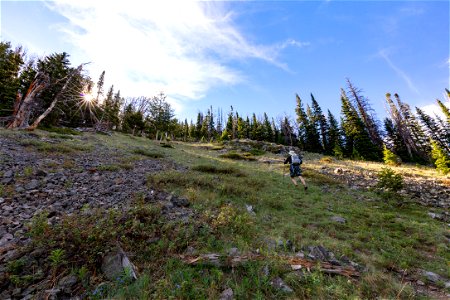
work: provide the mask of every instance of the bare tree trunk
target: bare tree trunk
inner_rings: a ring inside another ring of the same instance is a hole
[[[82,69],[83,64],[82,64],[77,67],[77,69],[73,70],[69,76],[66,82],[60,91],[56,96],[49,107],[34,121],[32,125],[27,127],[26,129],[31,131],[37,128],[37,127],[42,120],[43,119],[51,112],[56,104],[62,97],[62,96],[67,89],[74,75],[80,73]]]
[[[13,117],[14,117],[13,121],[6,127],[10,129],[19,128],[24,128],[28,127],[29,117],[31,110],[32,105],[35,103],[37,95],[49,86],[49,79],[48,75],[42,73],[38,73],[33,81],[30,86],[24,98],[20,97],[19,94],[16,100]]]

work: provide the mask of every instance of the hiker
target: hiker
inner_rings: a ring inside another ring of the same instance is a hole
[[[296,177],[298,177],[302,183],[304,187],[305,192],[306,191],[308,187],[307,188],[304,178],[300,175],[302,175],[302,171],[300,167],[300,164],[302,164],[302,160],[299,155],[297,155],[293,150],[289,151],[289,156],[285,159],[284,164],[290,163],[290,175],[291,179],[295,186],[298,186],[297,182]]]

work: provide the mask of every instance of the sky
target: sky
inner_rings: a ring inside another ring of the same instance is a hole
[[[1,0],[1,40],[25,47],[29,53],[40,57],[57,52],[68,52],[73,66],[90,61],[86,68],[95,83],[105,70],[105,88],[113,85],[124,97],[153,96],[163,91],[175,110],[176,118],[196,121],[197,112],[205,113],[211,105],[215,111],[220,107],[225,116],[232,106],[242,116],[266,113],[276,120],[286,115],[294,117],[297,93],[305,103],[310,103],[311,92],[325,113],[328,109],[336,116],[340,115],[340,89],[345,87],[348,77],[368,100],[380,121],[386,116],[385,93],[398,93],[405,103],[423,108],[430,114],[438,98],[450,106],[444,95],[445,89],[450,87],[449,1],[345,1],[341,0],[307,1],[266,1],[106,0],[10,1]]]

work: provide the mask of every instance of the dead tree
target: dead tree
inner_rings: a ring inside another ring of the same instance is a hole
[[[36,129],[39,124],[53,109],[58,101],[62,99],[64,94],[67,90],[74,76],[81,73],[82,68],[84,64],[81,64],[66,77],[59,80],[66,80],[65,84],[55,97],[49,107],[29,126],[29,120],[32,108],[37,101],[37,97],[40,93],[51,85],[49,76],[42,72],[38,72],[34,80],[31,84],[24,98],[19,96],[18,96],[16,100],[13,117],[14,117],[13,121],[6,128],[13,129],[17,128],[20,129],[32,130]]]

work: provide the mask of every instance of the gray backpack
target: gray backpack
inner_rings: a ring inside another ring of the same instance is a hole
[[[297,166],[301,164],[302,164],[302,160],[296,153],[295,155],[291,155],[291,160],[293,165],[297,165]]]

